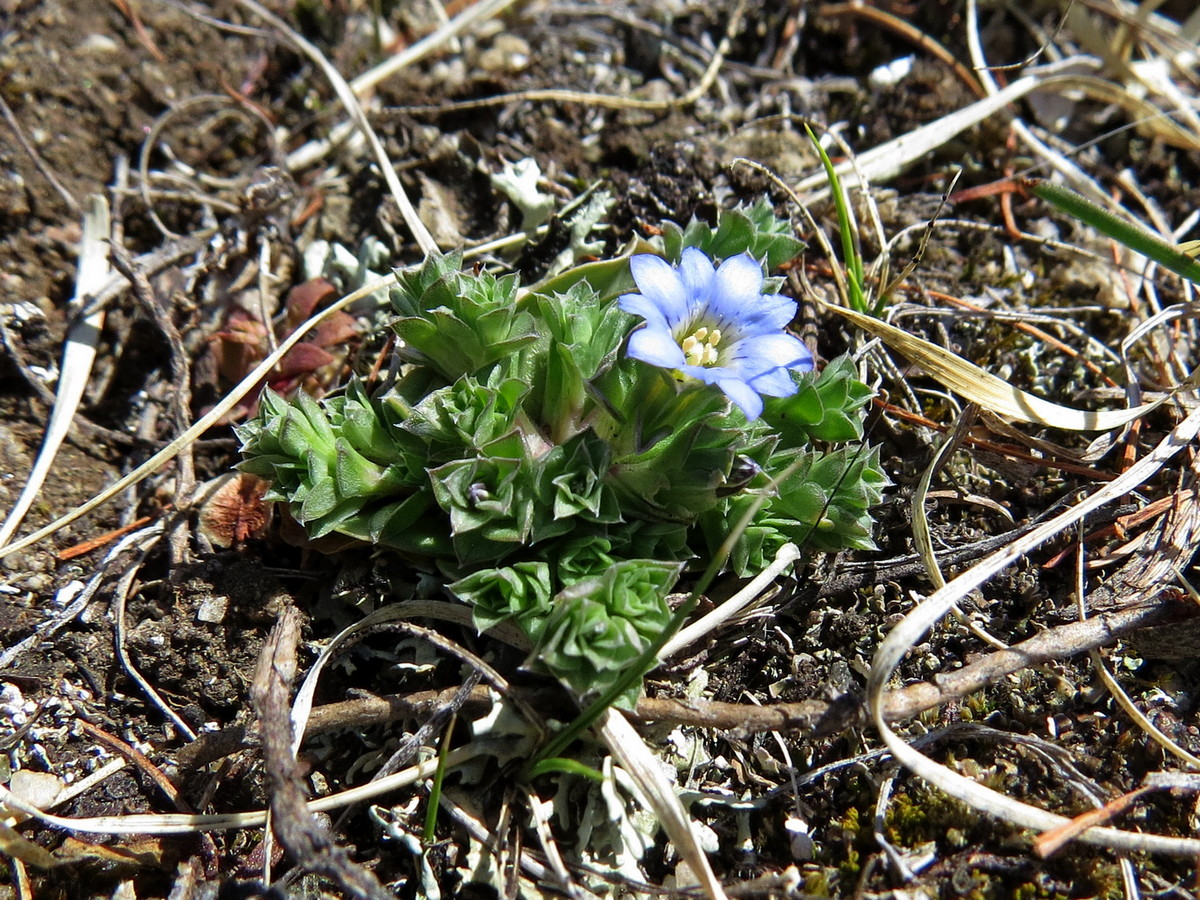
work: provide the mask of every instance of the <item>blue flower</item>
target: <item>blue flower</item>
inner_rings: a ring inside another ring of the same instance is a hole
[[[620,296],[620,309],[645,319],[645,325],[629,337],[627,352],[631,357],[720,388],[753,421],[763,412],[762,396],[787,397],[797,390],[789,370],[807,371],[813,367],[813,358],[802,342],[782,330],[792,321],[798,304],[788,298],[762,292],[763,276],[760,264],[746,252],[726,259],[716,270],[704,252],[688,247],[676,268],[655,255],[637,255],[630,259],[631,274],[640,292]]]

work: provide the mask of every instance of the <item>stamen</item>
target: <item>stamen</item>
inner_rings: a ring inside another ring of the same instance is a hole
[[[710,329],[705,326],[701,326],[681,341],[681,348],[684,352],[686,364],[698,366],[713,366],[718,360],[719,352],[717,348],[721,340],[722,335],[719,329]]]

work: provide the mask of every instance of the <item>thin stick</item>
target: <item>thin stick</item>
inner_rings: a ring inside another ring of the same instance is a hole
[[[928,597],[898,624],[879,647],[868,680],[868,708],[877,730],[897,760],[927,781],[978,810],[1019,826],[1041,830],[1053,829],[1067,822],[1066,818],[999,793],[941,765],[913,748],[887,725],[884,702],[886,685],[903,657],[956,602],[990,578],[1104,504],[1125,495],[1158,473],[1167,461],[1189,445],[1200,431],[1200,408],[1179,424],[1157,447],[1118,478],[1073,507],[986,558]],[[1200,840],[1148,834],[1137,834],[1098,826],[1081,833],[1080,841],[1119,850],[1151,852],[1194,857],[1200,854]]]
[[[698,83],[682,97],[665,100],[648,100],[613,95],[582,92],[564,89],[534,89],[467,101],[419,107],[402,107],[403,112],[435,114],[490,107],[523,101],[573,103],[616,110],[628,109],[655,112],[664,112],[691,105],[707,92],[715,81],[745,12],[746,0],[740,0],[731,16],[725,33]]]
[[[14,114],[2,95],[0,95],[0,112],[14,133],[18,141],[29,156],[37,169],[48,181],[68,206],[72,212],[78,215],[82,209],[79,203],[71,193],[58,179],[48,165],[37,151],[27,140]]]
[[[125,646],[126,627],[125,618],[127,597],[140,567],[140,562],[135,562],[123,574],[114,591],[114,606],[113,615],[115,631],[115,641],[117,656],[126,673],[141,689],[154,706],[190,741],[196,740],[196,732],[172,709],[143,675],[133,662]]]
[[[422,252],[428,255],[438,249],[434,238],[420,219],[415,208],[410,201],[386,152],[370,124],[353,89],[316,46],[307,41],[285,22],[254,0],[234,0],[237,4],[270,23],[319,68],[330,82],[341,102],[367,141],[403,217]]]
[[[787,568],[802,556],[795,544],[787,543],[780,548],[771,564],[735,595],[701,618],[682,629],[659,652],[659,660],[665,660],[691,645],[712,631],[724,625],[741,612],[751,603]]]

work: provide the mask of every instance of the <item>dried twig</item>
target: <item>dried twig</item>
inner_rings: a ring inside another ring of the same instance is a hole
[[[261,724],[267,778],[269,782],[274,834],[300,867],[334,881],[346,895],[364,900],[390,900],[391,895],[370,872],[352,861],[330,832],[315,819],[307,808],[304,788],[297,761],[291,750],[291,725],[288,699],[297,670],[296,651],[300,636],[300,613],[293,607],[288,607],[282,614],[263,647],[250,695]]]
[[[271,24],[279,33],[318,67],[329,81],[341,102],[367,141],[377,164],[420,250],[425,254],[436,252],[437,244],[409,199],[383,146],[368,120],[358,98],[342,76],[319,49],[300,35],[285,22],[254,0],[234,0],[238,5]]]
[[[928,597],[891,631],[877,652],[868,681],[868,705],[873,722],[889,749],[904,765],[928,781],[976,809],[1023,827],[1044,830],[1058,827],[1068,820],[1061,816],[1011,798],[939,764],[913,749],[888,726],[885,688],[901,659],[960,598],[1052,537],[1082,520],[1088,513],[1134,489],[1159,472],[1166,462],[1190,444],[1200,431],[1200,410],[1195,410],[1175,428],[1151,453],[1097,492],[971,568]],[[1122,850],[1134,850],[1195,857],[1200,851],[1200,841],[1153,834],[1140,834],[1099,827],[1089,829],[1078,836],[1081,841]]]
[[[114,590],[112,617],[114,622],[115,638],[115,648],[119,661],[129,677],[138,685],[149,700],[178,730],[190,740],[195,740],[196,733],[170,706],[144,676],[140,672],[129,655],[125,645],[126,633],[125,613],[127,597],[139,570],[141,562],[139,558],[124,572]]]
[[[1194,619],[1192,607],[1161,598],[1155,602],[1100,614],[1086,620],[1049,628],[1030,639],[984,657],[957,670],[939,675],[935,681],[919,682],[888,692],[883,703],[887,721],[898,722],[964,697],[1000,681],[1006,675],[1110,644],[1140,629]],[[772,731],[795,732],[811,737],[836,735],[865,721],[865,712],[858,697],[847,695],[832,701],[820,700],[756,705],[698,699],[641,697],[631,717],[641,722],[691,726],[742,735]],[[338,729],[352,730],[430,716],[455,701],[458,689],[354,698],[312,708],[304,738]],[[236,752],[259,746],[255,733],[242,724],[205,734],[175,753],[175,764],[185,770],[201,766]],[[496,700],[493,691],[477,686],[462,701],[460,712],[469,719],[487,715]],[[558,690],[521,692],[526,706],[536,709],[553,708],[563,700]]]
[[[0,548],[9,542],[40,492],[83,397],[96,355],[104,319],[103,313],[95,313],[72,325],[67,335],[54,405],[45,433],[42,446],[20,494],[0,527]],[[91,195],[83,219],[83,235],[76,281],[76,298],[80,300],[97,289],[108,273],[108,248],[106,242],[110,219],[108,205],[101,195]]]
[[[172,384],[170,409],[173,427],[178,435],[187,432],[191,419],[191,370],[190,357],[172,317],[170,305],[155,291],[146,274],[135,266],[123,241],[124,234],[122,209],[118,193],[113,214],[113,239],[110,246],[113,267],[128,279],[135,295],[166,340],[170,350],[168,361]],[[186,509],[195,485],[195,468],[192,442],[186,442],[179,449],[174,493],[176,508]],[[176,515],[170,529],[171,562],[174,567],[179,565],[186,559],[187,519]]]
[[[396,113],[431,115],[504,105],[519,102],[547,102],[574,103],[588,106],[618,110],[637,110],[651,112],[666,112],[694,104],[711,88],[716,79],[745,12],[745,0],[740,1],[731,15],[724,35],[699,81],[682,97],[664,100],[651,100],[554,88],[525,90],[491,97],[426,106],[414,106],[395,108]]]
[[[29,156],[38,170],[58,193],[73,213],[78,214],[82,211],[82,207],[72,194],[59,180],[42,157],[28,141],[11,109],[2,96],[0,96],[0,112],[14,133],[18,141]]]

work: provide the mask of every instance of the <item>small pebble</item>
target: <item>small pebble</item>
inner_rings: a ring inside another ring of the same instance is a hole
[[[224,620],[228,607],[228,598],[223,596],[209,596],[202,602],[197,612],[197,620],[209,624],[219,624]]]

